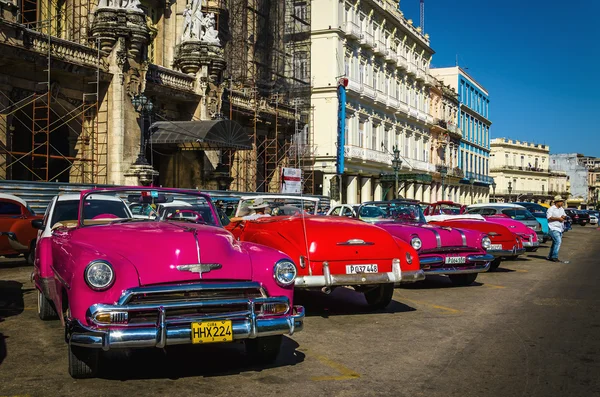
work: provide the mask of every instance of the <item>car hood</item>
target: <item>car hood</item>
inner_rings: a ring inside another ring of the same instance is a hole
[[[457,219],[455,220],[450,219],[442,221],[434,221],[429,223],[441,226],[446,226],[455,227],[473,230],[476,230],[489,236],[493,243],[497,243],[507,241],[514,241],[515,237],[512,231],[506,226],[499,223],[491,222],[483,220]],[[507,219],[510,221],[515,222],[509,219]]]
[[[81,245],[86,245],[91,250],[107,255],[111,258],[121,256],[134,265],[138,273],[140,285],[186,281],[193,281],[201,279],[252,280],[252,266],[248,252],[224,229],[218,227],[179,222],[138,222],[112,225],[91,226],[78,229],[73,233],[72,242]],[[185,266],[189,265],[198,265],[198,255],[200,255],[200,263],[210,265],[211,270],[200,275],[198,266]]]
[[[311,261],[355,260],[359,258],[363,260],[394,258],[400,255],[398,246],[391,235],[384,230],[376,226],[357,220],[340,217],[309,216],[311,217],[294,217],[281,222],[277,226],[277,230],[286,240],[295,245],[300,252],[307,252]],[[306,241],[304,237],[306,232]]]
[[[502,225],[506,227],[512,232],[518,234],[526,234],[535,233],[535,231],[528,225],[521,221],[514,220],[510,218],[506,217],[496,217],[490,216],[492,217],[485,217],[487,222],[498,224]],[[536,225],[539,223],[536,221],[526,221]]]
[[[418,236],[422,243],[421,250],[432,250],[444,247],[472,247],[478,250],[481,249],[480,244],[480,233],[468,230],[463,230],[448,226],[441,226],[426,224],[409,224],[397,222],[378,222],[376,225],[383,228],[393,235],[400,238],[409,243],[414,236]]]

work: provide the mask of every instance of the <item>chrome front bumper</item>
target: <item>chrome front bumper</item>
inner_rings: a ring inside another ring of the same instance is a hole
[[[418,270],[416,271],[403,271],[402,274],[402,278],[401,282],[402,284],[409,283],[413,283],[415,282],[424,280],[426,278],[425,273],[423,270]]]
[[[422,258],[420,258],[421,267],[425,267],[435,265],[443,265],[440,267],[423,269],[426,275],[439,275],[462,274],[486,272],[490,266],[490,262],[494,260],[494,256],[488,253],[489,254],[477,255],[469,255],[466,257],[467,263],[463,264],[458,264],[454,266],[450,264],[446,265],[444,257],[440,256],[433,256]]]
[[[116,327],[100,328],[84,326],[76,319],[67,320],[66,335],[66,341],[74,345],[91,348],[101,348],[106,351],[113,349],[136,348],[144,348],[151,347],[162,348],[166,346],[188,344],[192,344],[191,329],[191,324],[175,325],[169,325],[165,315],[165,310],[160,307],[158,321],[154,326],[134,327]],[[291,313],[284,316],[260,319],[253,313],[247,318],[240,319],[230,318],[225,315],[220,317],[219,320],[232,320],[233,340],[251,339],[266,336],[286,334],[290,335],[303,329],[303,323],[305,315],[303,306],[294,306]],[[212,317],[212,321],[218,320]]]
[[[380,284],[392,283],[396,284],[401,282],[403,277],[403,272],[401,271],[400,264],[392,264],[392,272],[372,273],[350,274],[331,274],[328,263],[324,261],[323,266],[323,275],[316,275],[300,276],[295,279],[295,288],[303,288],[320,287],[361,285]]]
[[[537,247],[541,246],[540,245],[539,241],[534,242],[524,241],[523,241],[523,247],[530,248]]]
[[[526,250],[525,248],[518,249],[514,248],[513,250],[487,250],[487,253],[492,255],[496,258],[501,257],[515,257],[523,254],[527,251]]]

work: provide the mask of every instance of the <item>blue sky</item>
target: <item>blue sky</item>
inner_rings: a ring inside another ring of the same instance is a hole
[[[492,122],[492,137],[505,137],[550,145],[551,153],[576,152],[600,157],[600,21],[596,20],[600,12],[600,0],[425,0],[425,32],[430,34],[432,48],[436,51],[432,63],[434,67],[454,66],[458,55],[458,63],[490,92],[490,118]],[[401,8],[406,18],[412,18],[415,26],[419,26],[419,0],[401,0]]]

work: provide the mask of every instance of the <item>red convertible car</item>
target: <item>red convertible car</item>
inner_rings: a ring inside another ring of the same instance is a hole
[[[278,249],[292,258],[297,264],[298,275],[295,281],[295,287],[303,289],[319,289],[327,294],[336,287],[351,286],[358,292],[363,293],[370,308],[379,309],[386,307],[392,300],[394,285],[401,282],[412,282],[424,279],[424,272],[421,270],[417,253],[410,245],[400,239],[394,237],[381,228],[352,219],[317,215],[318,199],[289,196],[254,196],[241,198],[235,216],[226,228],[242,241],[257,243]]]
[[[494,270],[498,268],[503,258],[508,258],[513,259],[525,253],[526,250],[523,245],[523,241],[522,237],[512,231],[509,227],[493,222],[487,222],[486,219],[479,215],[435,215],[426,217],[429,224],[448,227],[454,227],[464,229],[476,230],[486,234],[491,239],[491,245],[487,253],[493,255],[494,259],[490,265],[490,269]]]

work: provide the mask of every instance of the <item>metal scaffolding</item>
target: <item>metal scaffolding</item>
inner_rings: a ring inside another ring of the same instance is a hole
[[[225,50],[228,84],[226,99],[229,107],[229,118],[238,122],[246,127],[253,143],[253,151],[227,153],[233,181],[231,190],[269,192],[276,192],[280,189],[282,167],[302,168],[304,193],[314,193],[312,111],[310,104],[311,83],[310,73],[310,0],[229,0],[227,24],[229,35]]]
[[[56,49],[53,39],[60,38],[90,46],[87,36],[88,24],[87,14],[94,4],[88,0],[74,0],[65,2],[24,0],[22,4],[21,22],[27,30],[43,34],[47,39],[45,79],[37,84],[42,87],[26,98],[14,100],[4,92],[0,92],[0,97],[7,106],[0,110],[0,115],[6,120],[9,116],[21,129],[19,136],[13,136],[14,127],[4,123],[0,123],[0,134],[7,136],[11,135],[10,143],[0,147],[0,175],[10,176],[13,168],[17,165],[27,171],[27,179],[35,181],[45,181],[58,180],[61,175],[68,173],[70,182],[95,183],[107,183],[108,116],[106,100],[101,101],[100,82],[101,55],[98,49],[95,80],[91,82],[82,81],[81,88],[83,95],[82,104],[70,110],[65,108],[53,90],[53,82],[60,78],[53,74],[51,69]],[[61,128],[67,128],[69,133],[77,137],[74,148],[75,154],[59,149],[53,142],[53,137]],[[14,150],[15,141],[24,142],[23,127],[31,134],[31,151]],[[67,165],[51,173],[51,163],[55,160],[62,160]],[[81,12],[85,11],[85,18]]]

